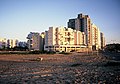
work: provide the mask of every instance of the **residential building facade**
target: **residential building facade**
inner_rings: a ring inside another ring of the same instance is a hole
[[[40,35],[40,51],[44,51],[45,38],[45,32],[42,32]]]
[[[30,32],[30,34],[28,34],[27,39],[28,39],[27,42],[29,50],[38,50],[43,51],[44,49],[44,36],[45,38],[44,33],[40,33],[42,34],[35,32]]]
[[[69,19],[68,26],[69,27],[73,29],[76,29],[78,31],[84,32],[86,36],[86,42],[87,46],[91,47],[92,45],[92,33],[91,20],[89,16],[88,15],[78,14],[78,17],[74,19]]]
[[[62,51],[69,52],[73,50],[78,50],[82,48],[86,47],[85,42],[85,34],[79,31],[73,30],[72,28],[58,27],[49,27],[49,30],[45,32],[45,44],[44,49],[48,51],[60,51],[60,52]]]
[[[0,38],[0,49],[3,49],[7,47],[7,39],[5,38]]]
[[[0,47],[1,49],[10,48],[15,48],[13,47],[18,46],[18,40],[16,39],[12,39],[0,38]]]
[[[31,50],[39,50],[44,51],[42,50],[51,51],[64,51],[66,52],[75,51],[73,50],[78,51],[84,48],[84,49],[87,48],[90,50],[98,50],[104,47],[105,45],[105,38],[102,32],[101,34],[100,31],[98,27],[94,24],[91,21],[90,17],[88,15],[84,15],[81,13],[82,14],[78,14],[77,18],[69,19],[68,26],[68,28],[64,27],[49,27],[49,30],[41,33],[41,34],[33,32],[30,32],[30,33],[27,38],[28,40],[28,48]]]
[[[68,29],[69,28],[75,29],[75,24],[76,20],[75,22],[76,19],[69,19],[68,25]]]
[[[39,50],[40,48],[40,34],[36,32],[30,32],[30,34],[28,34],[27,39],[28,39],[27,42],[29,50]]]
[[[18,46],[18,40],[16,39],[8,39],[7,42],[7,47],[10,48],[15,48],[13,47]]]
[[[81,13],[82,14],[78,14],[78,17],[73,19],[69,19],[68,26],[69,27],[78,31],[84,32],[86,38],[86,42],[85,42],[87,46],[88,47],[94,50],[97,50],[103,48],[103,47],[105,43],[103,42],[105,42],[102,37],[101,37],[99,28],[94,24],[92,23],[90,17],[88,15],[84,15]]]
[[[84,32],[74,30],[74,45],[86,45],[86,37]]]
[[[100,31],[98,27],[94,24],[92,24],[92,46],[93,50],[97,50],[101,49],[101,44]]]

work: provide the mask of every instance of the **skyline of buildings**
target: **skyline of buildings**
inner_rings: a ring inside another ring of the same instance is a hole
[[[104,36],[106,37],[106,42],[107,44],[114,43],[120,43],[119,32],[120,34],[120,26],[119,22],[120,16],[119,18],[120,12],[120,4],[119,6],[120,1],[118,0],[99,0],[101,1],[94,0],[90,1],[86,0],[63,0],[54,0],[50,1],[42,0],[24,0],[26,1],[20,0],[0,0],[0,19],[0,26],[1,30],[0,37],[4,38],[8,38],[12,39],[16,38],[21,41],[26,41],[26,37],[29,32],[41,32],[48,29],[49,27],[54,26],[63,26],[67,27],[67,23],[68,19],[77,18],[77,14],[81,13],[86,14],[88,14],[94,23],[99,27],[102,32],[104,32]]]
[[[13,48],[19,45],[19,43],[17,39],[12,39],[0,38],[0,49],[11,48]]]
[[[29,33],[27,38],[28,40],[28,48],[31,50],[40,50],[40,48],[44,46],[44,50],[51,51],[64,51],[69,52],[73,50],[77,51],[80,50],[82,49],[80,48],[88,48],[90,50],[96,50],[103,49],[105,45],[105,38],[103,33],[101,32],[100,31],[98,27],[93,23],[92,22],[89,16],[88,15],[84,15],[81,13],[82,14],[78,14],[78,17],[74,19],[69,19],[68,24],[68,28],[64,27],[49,27],[48,31],[45,31],[43,35],[44,35],[43,39],[45,39],[45,41],[41,41],[40,39],[41,35],[39,33],[31,32]],[[42,43],[41,45],[39,44]]]
[[[79,51],[83,48],[88,48],[90,50],[96,50],[103,49],[105,45],[105,39],[104,35],[97,26],[93,23],[91,19],[88,15],[84,15],[81,13],[79,14],[78,14],[77,18],[71,19],[69,19],[67,23],[68,23],[68,27],[48,27],[50,28],[46,31],[41,33],[35,32],[30,32],[27,37],[27,45],[29,50],[37,50],[44,51],[42,50],[53,51],[64,51],[68,52],[73,51]],[[8,40],[4,38],[3,40],[1,37],[0,42],[0,48],[2,48],[7,47],[12,48],[19,45],[18,40],[8,39]],[[24,45],[25,44],[20,44],[20,45]]]

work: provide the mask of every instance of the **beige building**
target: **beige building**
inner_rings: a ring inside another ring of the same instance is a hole
[[[29,33],[27,37],[28,41],[27,42],[29,50],[39,50],[40,48],[40,34],[35,32],[30,32],[30,35]]]
[[[38,50],[43,51],[44,49],[44,41],[45,35],[43,31],[41,34],[36,32],[30,32],[30,35],[29,33],[27,37],[28,41],[27,42],[29,50]]]
[[[7,47],[7,39],[5,38],[0,38],[0,49],[2,49],[6,47]]]
[[[13,47],[18,46],[18,40],[16,39],[8,39],[7,42],[7,47],[11,48],[15,48]]]
[[[85,33],[83,32],[74,30],[74,45],[86,45],[86,40]]]
[[[89,16],[88,15],[84,15],[81,13],[82,14],[78,14],[78,17],[74,19],[69,19],[68,26],[69,27],[73,29],[76,29],[78,31],[84,32],[86,36],[86,43],[88,47],[92,47],[92,31],[91,20]]]
[[[105,39],[102,33],[100,36],[100,31],[98,27],[94,24],[92,24],[90,17],[88,15],[84,15],[81,13],[82,14],[78,14],[78,17],[73,19],[69,19],[68,23],[68,27],[69,27],[76,30],[83,32],[84,32],[86,39],[86,43],[87,47],[93,49],[93,50],[97,50],[103,48],[105,44]],[[76,37],[75,39],[77,39]]]
[[[85,34],[79,31],[74,30],[70,28],[60,27],[49,27],[49,30],[45,32],[45,44],[44,49],[48,51],[64,51],[69,52],[73,50],[78,50],[83,47],[87,47],[85,45]]]
[[[18,40],[16,39],[12,39],[0,38],[0,48],[8,48],[6,47],[11,48],[15,48],[13,47],[18,46]]]
[[[99,28],[94,24],[92,24],[92,46],[93,50],[97,50],[101,49],[101,45],[100,32]]]

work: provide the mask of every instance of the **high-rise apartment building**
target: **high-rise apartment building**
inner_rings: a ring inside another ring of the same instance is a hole
[[[68,52],[74,50],[78,50],[82,47],[86,47],[85,44],[85,34],[79,31],[74,30],[70,28],[60,27],[49,27],[49,30],[45,32],[45,44],[44,49],[48,51],[64,51]]]
[[[92,24],[92,44],[93,50],[97,50],[101,49],[101,44],[100,31],[98,27],[94,24]]]
[[[91,20],[89,16],[88,15],[78,14],[78,17],[74,19],[69,19],[68,26],[70,28],[75,29],[79,31],[84,32],[86,36],[86,43],[88,46],[92,46],[92,33]]]
[[[27,41],[29,50],[39,50],[40,48],[40,34],[35,32],[30,32],[30,34],[28,34],[27,39],[29,40]]]
[[[43,51],[44,49],[44,36],[45,38],[44,33],[43,31],[41,34],[36,32],[30,32],[30,35],[29,33],[27,37],[28,41],[27,42],[29,50],[38,50]]]
[[[69,19],[68,25],[68,29],[69,28],[75,29],[75,21],[76,23],[75,19]]]
[[[88,15],[78,14],[78,17],[73,19],[69,19],[68,26],[69,27],[78,31],[84,32],[86,40],[86,42],[85,42],[89,48],[91,48],[97,50],[103,48],[104,45],[105,47],[105,38],[104,38],[102,33],[100,36],[100,31],[98,27],[94,24],[92,23],[90,17]]]
[[[40,51],[44,51],[45,38],[45,32],[42,32],[40,35]]]

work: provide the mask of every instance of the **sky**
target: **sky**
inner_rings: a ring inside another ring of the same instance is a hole
[[[26,41],[26,39],[27,35],[31,32],[38,32],[40,33],[45,31],[49,29],[49,27],[54,26],[63,26],[67,27],[67,23],[70,18],[76,18],[78,14],[82,13],[90,16],[91,19],[93,23],[97,25],[99,27],[100,31],[104,33],[106,39],[106,43],[111,43],[115,42],[116,43],[120,43],[120,0],[0,0],[0,37],[2,38],[13,39],[17,39],[20,41]]]

